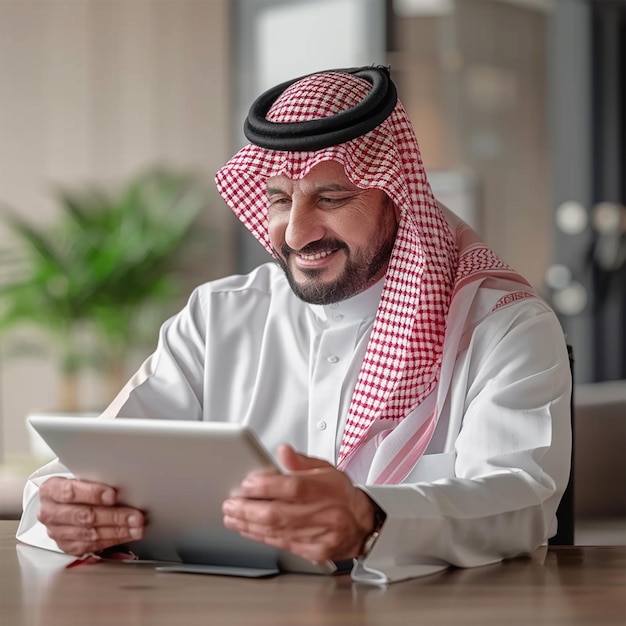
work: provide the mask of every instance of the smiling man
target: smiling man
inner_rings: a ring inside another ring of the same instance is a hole
[[[362,190],[349,181],[340,163],[333,161],[326,161],[314,167],[302,181],[293,181],[284,176],[269,179],[267,187],[269,238],[276,258],[283,270],[295,295],[306,302],[317,304],[328,304],[346,299],[366,289],[383,277],[394,245],[397,225],[397,216],[389,197],[379,189]]]
[[[218,189],[234,213],[275,258],[247,275],[229,277],[198,287],[183,310],[163,325],[157,348],[103,415],[243,422],[277,455],[287,473],[251,474],[223,505],[225,526],[255,540],[292,551],[312,561],[354,559],[354,580],[385,582],[421,575],[449,565],[474,567],[533,551],[556,531],[555,511],[568,479],[571,440],[569,406],[571,379],[565,342],[555,315],[526,281],[493,253],[472,229],[436,201],[429,186],[414,133],[386,68],[370,67],[317,73],[276,86],[253,103],[244,128],[249,141],[215,176]],[[96,551],[142,536],[145,520],[140,512],[117,504],[113,488],[72,479],[57,462],[34,473],[26,487],[19,538],[28,543],[75,554]]]

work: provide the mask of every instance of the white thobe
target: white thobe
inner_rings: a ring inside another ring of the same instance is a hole
[[[356,463],[349,474],[388,514],[378,540],[369,556],[356,562],[352,578],[372,582],[387,582],[434,572],[450,565],[472,567],[530,553],[556,531],[555,511],[568,479],[571,442],[569,404],[571,379],[563,335],[557,319],[547,305],[537,298],[510,305],[483,320],[467,319],[472,328],[468,343],[456,359],[451,384],[433,437],[425,453],[401,485],[368,485],[367,468]],[[246,423],[272,452],[280,443],[289,443],[301,452],[335,463],[348,410],[382,290],[382,281],[363,293],[340,303],[322,306],[305,304],[293,295],[280,268],[269,262],[246,276],[231,276],[196,288],[185,308],[162,326],[157,348],[104,413],[108,416],[227,421]],[[24,513],[16,536],[23,542],[58,550],[36,518],[39,484],[51,475],[67,472],[56,460],[33,474],[24,491]],[[383,419],[367,434],[371,448],[379,430],[390,427]],[[473,308],[480,311],[480,290]],[[486,286],[482,291],[492,300],[494,296]]]

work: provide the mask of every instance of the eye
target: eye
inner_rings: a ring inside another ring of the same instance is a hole
[[[280,210],[284,210],[288,209],[291,205],[291,198],[286,195],[269,195],[268,198],[268,204],[270,208]]]
[[[335,208],[339,207],[343,205],[350,200],[351,196],[341,195],[335,195],[331,196],[318,196],[318,205],[324,208]]]

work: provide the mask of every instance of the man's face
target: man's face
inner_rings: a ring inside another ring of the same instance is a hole
[[[394,243],[397,227],[397,217],[391,201],[383,191],[377,189],[363,190],[351,184],[340,163],[328,161],[315,166],[307,176],[297,182],[282,176],[269,179],[267,183],[269,230],[270,242],[295,294],[304,301],[316,304],[327,304],[343,300],[363,291],[379,280],[385,273]]]

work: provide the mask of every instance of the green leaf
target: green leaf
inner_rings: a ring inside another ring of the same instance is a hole
[[[147,340],[154,341],[158,324],[169,315],[182,284],[176,270],[179,255],[192,240],[197,240],[199,228],[195,218],[212,202],[213,194],[192,176],[159,167],[138,173],[119,188],[53,189],[53,195],[59,206],[59,218],[46,228],[37,228],[18,216],[16,211],[5,209],[0,217],[18,239],[18,247],[0,251],[0,334],[20,326],[35,326],[49,335],[62,349],[61,360],[65,369],[101,362],[114,353],[118,359],[120,350],[129,350]],[[76,353],[74,334],[86,325],[96,337],[96,346],[81,356]],[[209,239],[205,228],[202,237],[204,243]]]

